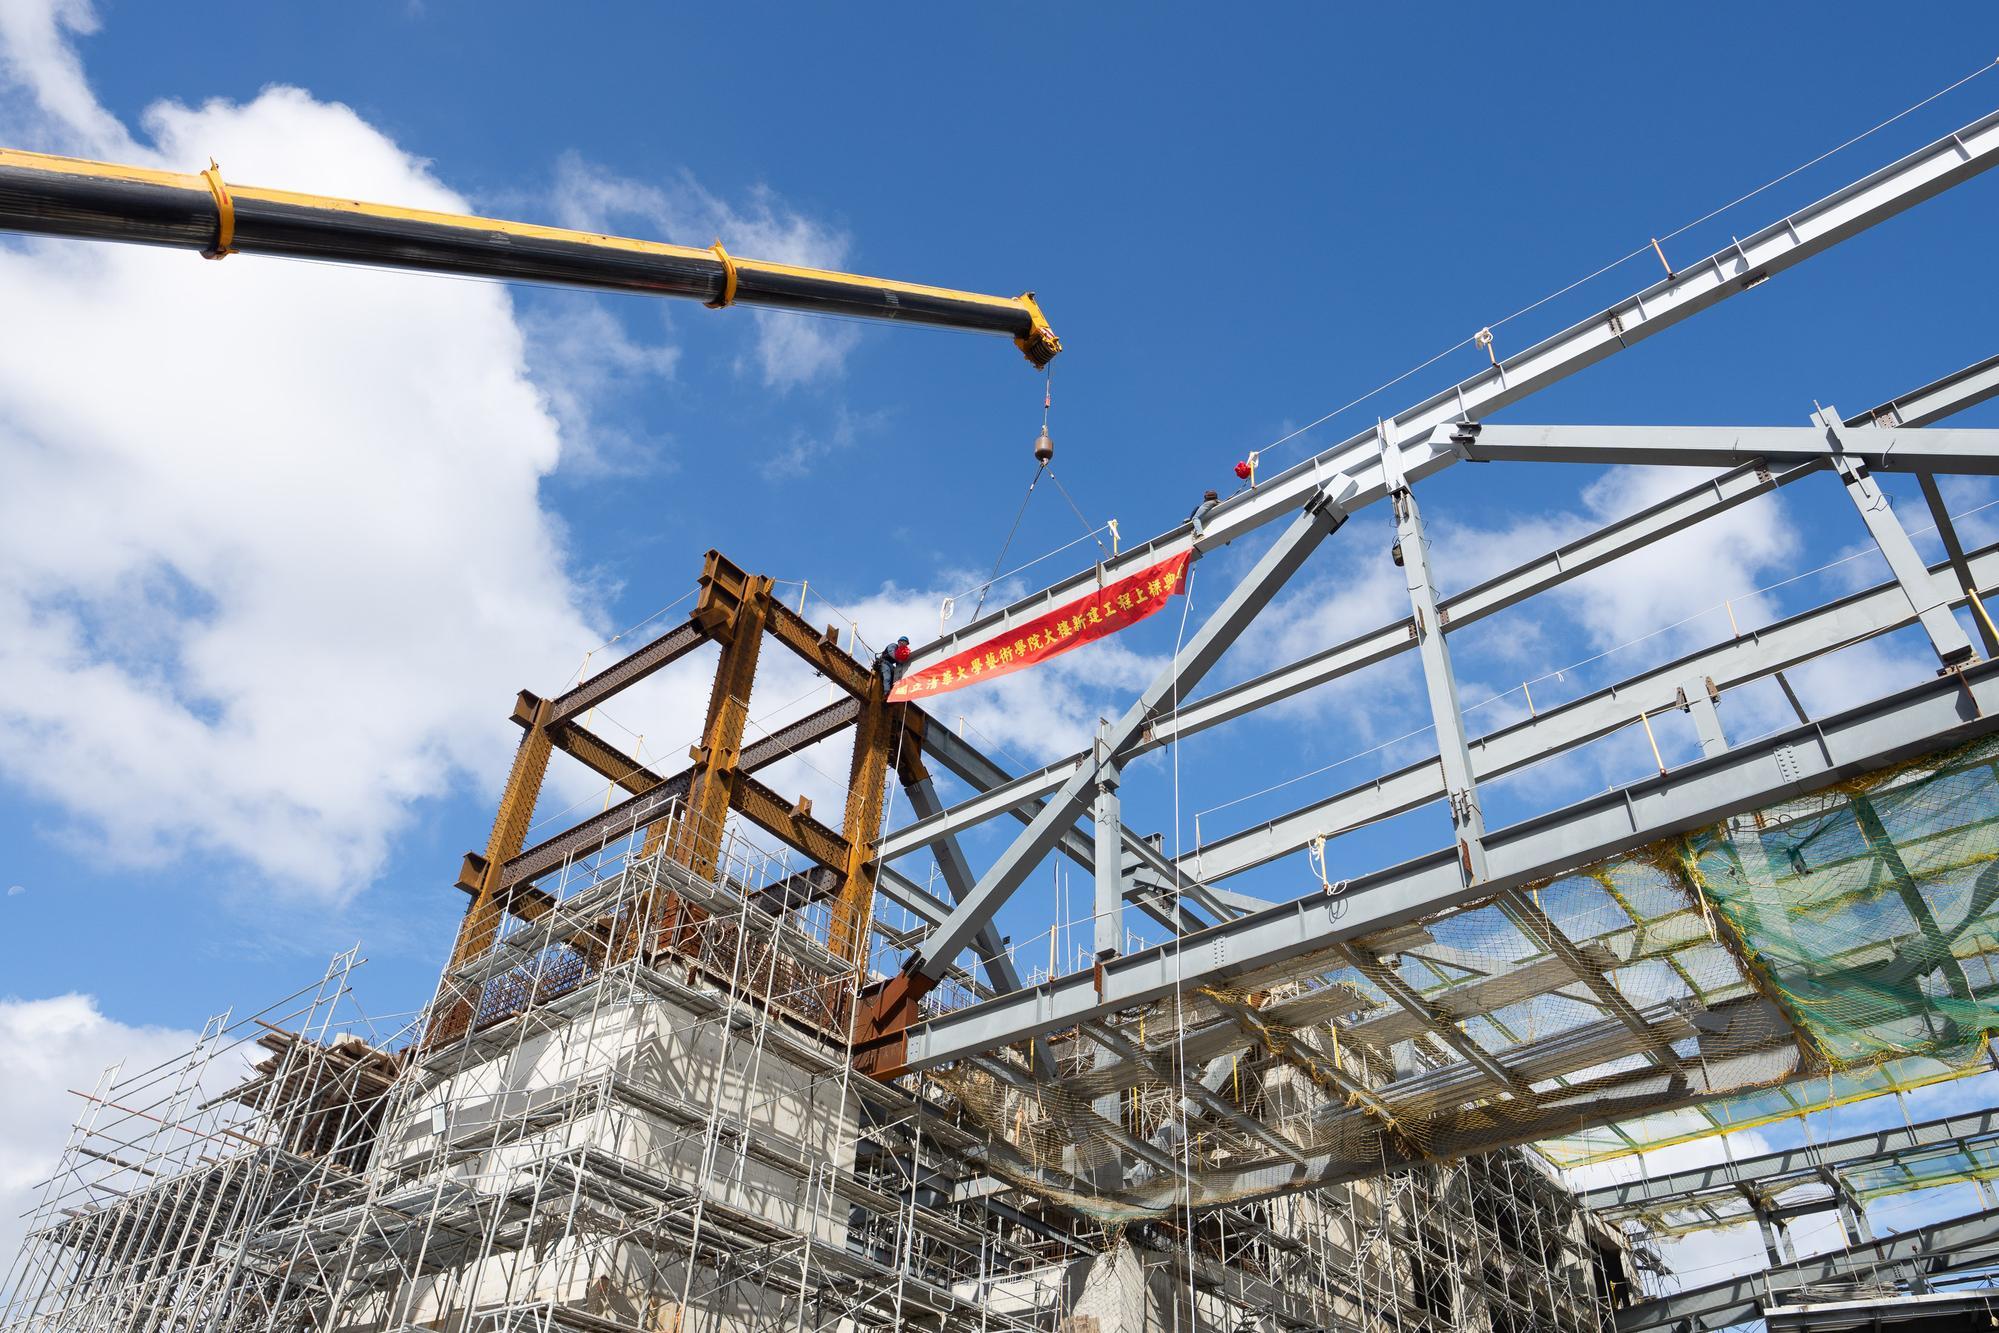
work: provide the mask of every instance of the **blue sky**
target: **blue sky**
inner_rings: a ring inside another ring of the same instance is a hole
[[[555,690],[588,652],[690,589],[705,548],[813,589],[876,637],[934,632],[937,597],[972,586],[995,557],[1027,481],[1043,385],[1003,340],[431,279],[161,254],[112,259],[8,242],[4,278],[49,315],[9,344],[20,372],[0,385],[0,442],[78,518],[39,543],[13,596],[36,635],[0,669],[0,694],[75,699],[12,708],[0,754],[0,888],[0,996],[89,995],[108,1023],[186,1028],[225,1004],[277,995],[360,938],[376,1010],[410,1009],[426,998],[463,901],[449,885],[463,850],[481,845],[508,747],[513,689]],[[1034,288],[1068,347],[1053,378],[1056,472],[1092,524],[1114,516],[1129,539],[1169,526],[1238,459],[1560,287],[1894,115],[1999,54],[1999,22],[1986,7],[1783,6],[1513,13],[1489,7],[1270,10],[600,9],[561,18],[529,5],[249,8],[219,26],[154,6],[0,4],[0,140],[19,147],[148,158],[301,190],[396,189],[497,214],[627,231],[1006,294]],[[1975,181],[1507,413],[1505,420],[1801,424],[1816,398],[1853,412],[1993,352],[1995,178]],[[1722,600],[1766,619],[1882,576],[1871,554],[1773,594],[1756,589],[1858,551],[1866,535],[1831,482],[1815,478],[1637,568],[1454,639],[1468,704],[1563,668],[1535,694],[1543,704],[1720,636]],[[1235,828],[1420,756],[1422,737],[1226,808],[1223,804],[1419,729],[1422,703],[1401,669],[1370,674],[1264,725],[1188,745],[1179,768],[1178,842]],[[1692,480],[1549,466],[1457,467],[1420,488],[1449,590]],[[1384,517],[1358,517],[1212,681],[1239,678],[1397,615]],[[1024,765],[1063,754],[1172,644],[1168,616],[1021,691],[966,703],[970,726]],[[1689,260],[1999,105],[1995,71],[1668,245]],[[1645,772],[1627,735],[1572,772],[1494,796],[1509,818]],[[1656,278],[1646,256],[1497,331],[1502,355]],[[1285,463],[1478,368],[1468,348],[1269,456]],[[1809,683],[1826,707],[1924,673],[1919,646],[1898,638]],[[1442,840],[1434,812],[1350,839],[1338,864],[1359,871]],[[1044,487],[1031,503],[1008,564],[1072,541],[1085,526]],[[1162,760],[1132,776],[1133,822],[1173,828],[1173,772]],[[695,725],[663,685],[656,720],[625,719],[663,759]],[[1003,918],[1017,939],[1047,929],[1053,878],[1040,877]],[[1767,693],[1724,705],[1738,735],[1781,721]],[[1253,549],[1204,561],[1195,594],[1213,597]],[[1278,897],[1305,887],[1295,865],[1244,887]],[[1677,717],[1661,737],[1672,758],[1694,750]]]

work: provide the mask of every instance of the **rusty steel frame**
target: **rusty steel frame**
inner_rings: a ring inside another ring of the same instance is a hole
[[[889,703],[879,674],[841,647],[836,629],[819,630],[774,597],[770,577],[748,573],[713,549],[705,556],[695,607],[687,619],[611,666],[549,700],[522,690],[511,715],[523,732],[484,852],[466,853],[456,885],[470,897],[446,976],[492,947],[508,914],[531,922],[557,902],[535,880],[614,844],[644,825],[646,853],[661,850],[704,878],[716,875],[723,827],[733,812],[812,862],[788,892],[763,905],[780,910],[832,897],[831,949],[849,962],[863,959],[874,926],[873,901],[880,872],[878,850],[889,772],[910,783],[927,777],[920,754],[925,719],[911,704]],[[620,751],[579,721],[586,713],[707,643],[721,646],[700,741],[690,749],[690,767],[665,775]],[[765,635],[802,658],[846,696],[753,743],[743,742],[750,696]],[[847,799],[839,830],[814,817],[808,799],[786,797],[751,775],[787,755],[850,728],[855,730]],[[624,799],[531,847],[525,842],[553,753],[561,751],[623,792]],[[428,1037],[433,1043],[461,1035],[471,1023],[474,996],[455,997]]]

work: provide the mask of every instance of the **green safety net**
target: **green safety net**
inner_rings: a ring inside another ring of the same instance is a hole
[[[1773,1121],[1992,1068],[1988,1044],[1999,1024],[1999,738],[1989,738],[1737,817],[1654,852],[1708,906],[1752,979],[1796,1029],[1802,1057],[1799,1077],[1688,1108],[1663,1112],[1542,1144],[1551,1160],[1571,1165]]]

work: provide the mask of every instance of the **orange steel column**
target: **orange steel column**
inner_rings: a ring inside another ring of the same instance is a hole
[[[901,705],[888,705],[880,676],[875,676],[857,718],[847,797],[841,832],[850,849],[831,915],[829,949],[845,961],[865,964],[871,928],[878,865],[875,852],[883,816],[886,778],[899,728]]]
[[[715,878],[724,827],[729,812],[772,582],[765,576],[749,576],[715,552],[710,552],[694,617],[722,645],[701,742],[689,751],[695,765],[687,804],[672,842],[671,855],[703,878]]]
[[[552,705],[547,700],[537,700],[530,724],[522,735],[488,841],[480,883],[462,921],[448,971],[453,971],[492,947],[507,909],[499,889],[504,864],[523,850],[552,749],[548,725]],[[462,1034],[472,1023],[477,995],[460,995],[443,1015],[434,1017],[426,1041],[444,1040]],[[448,976],[439,993],[452,989]]]

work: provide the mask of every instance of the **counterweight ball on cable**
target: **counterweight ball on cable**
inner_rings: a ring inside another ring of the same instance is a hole
[[[1054,453],[1054,446],[1045,426],[1034,441],[1033,452],[1038,464],[1045,466],[1051,461]]]

